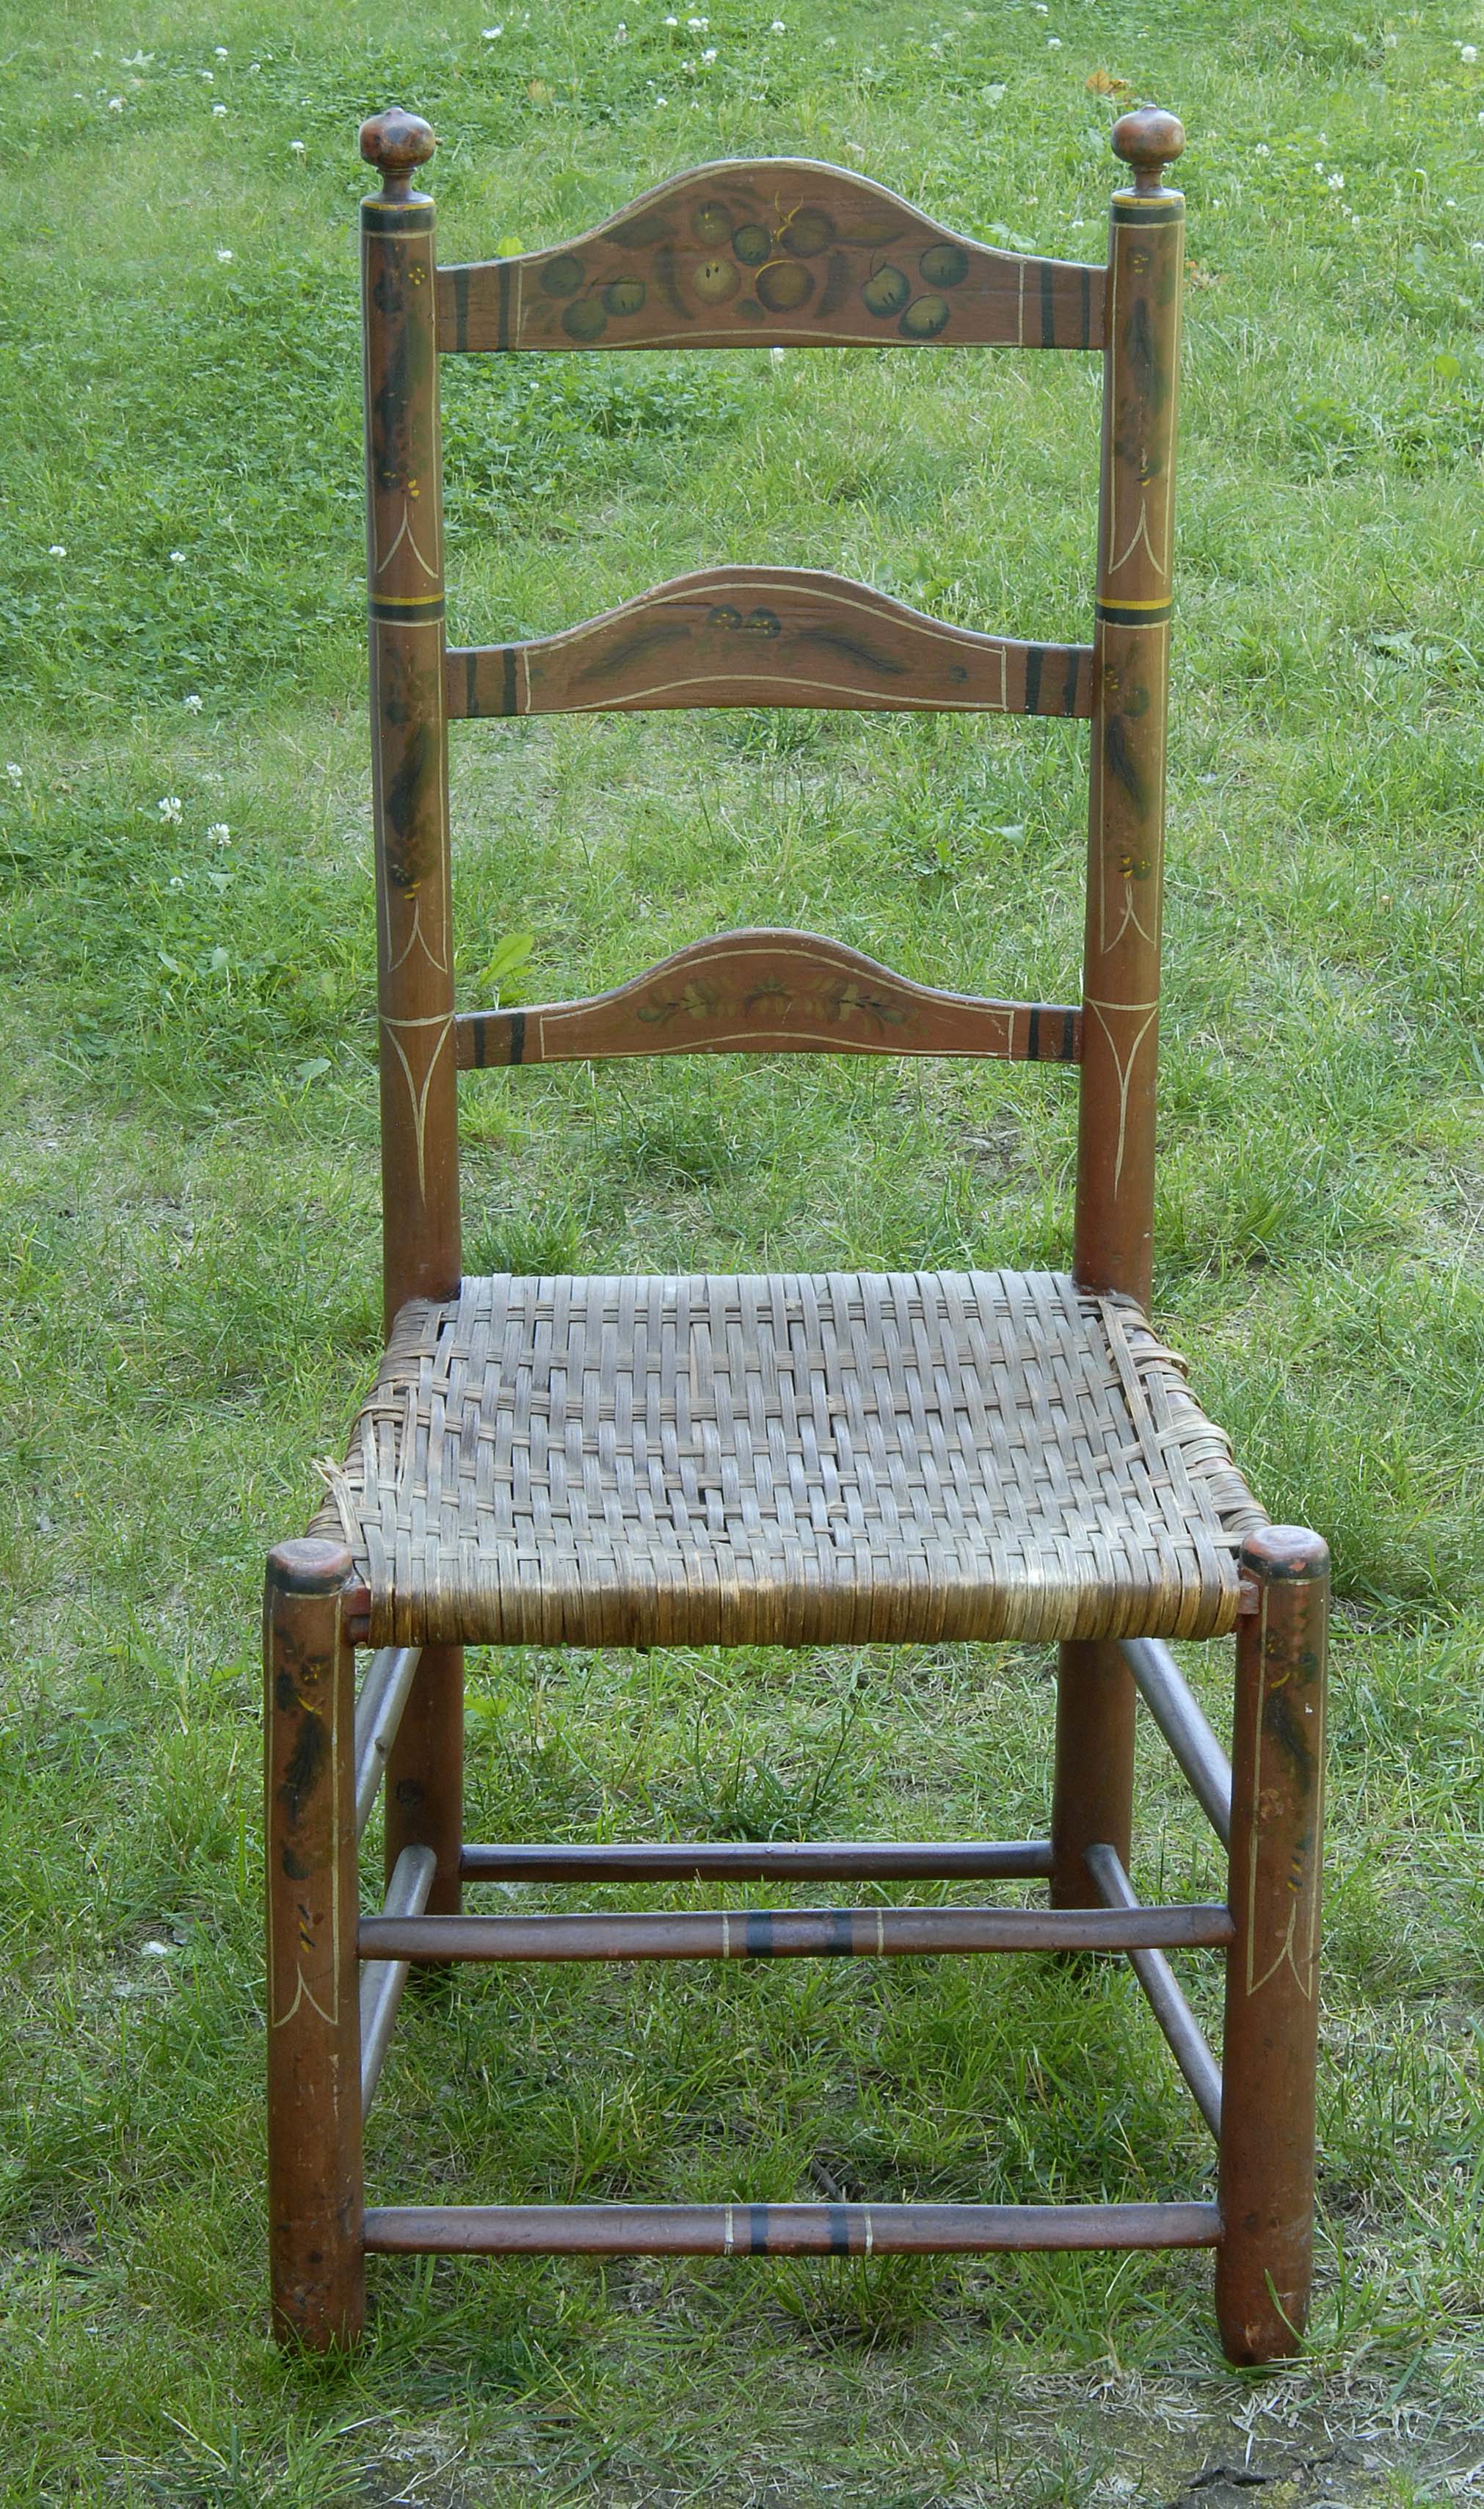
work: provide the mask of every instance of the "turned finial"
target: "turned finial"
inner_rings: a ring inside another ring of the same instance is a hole
[[[412,171],[432,157],[436,144],[434,133],[426,120],[393,106],[366,120],[360,127],[359,143],[361,156],[382,172],[385,198],[395,201],[408,199]]]
[[[1163,187],[1163,169],[1183,151],[1185,135],[1179,119],[1158,107],[1143,105],[1121,117],[1112,129],[1111,141],[1115,153],[1133,169],[1135,191],[1139,194],[1158,193]]]

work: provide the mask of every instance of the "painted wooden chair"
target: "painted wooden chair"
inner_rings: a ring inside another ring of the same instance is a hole
[[[1106,268],[984,249],[857,175],[811,163],[721,163],[670,181],[574,244],[467,267],[435,263],[433,204],[409,181],[435,145],[426,123],[390,110],[360,133],[385,188],[362,206],[372,708],[378,849],[387,1355],[311,1535],[271,1553],[266,1591],[271,2252],[276,2328],[315,2348],[355,2339],[368,2252],[839,2254],[1204,2245],[1214,2249],[1219,2328],[1234,2362],[1262,2362],[1299,2343],[1310,2282],[1327,1552],[1315,1534],[1270,1523],[1145,1317],[1150,1272],[1162,839],[1183,200],[1162,180],[1184,136],[1170,115],[1143,108],[1112,133],[1134,181],[1114,195]],[[364,2207],[360,2137],[409,1963],[977,1953],[1016,1949],[1127,1954],[1219,2150],[1216,2201],[1013,2206],[894,2203]],[[479,651],[446,644],[437,378],[439,356],[746,345],[986,344],[1101,354],[1105,387],[1093,642],[1028,645],[942,624],[832,574],[733,566],[687,577],[565,634]],[[768,929],[708,939],[599,997],[526,1010],[457,1011],[452,971],[446,724],[461,718],[704,705],[988,710],[1086,718],[1092,734],[1084,998],[1074,1007],[980,1000],[911,984],[832,941]],[[653,1278],[461,1278],[455,1091],[460,1068],[693,1051],[987,1055],[1064,1064],[1081,1081],[1072,1272]],[[466,1845],[462,1832],[463,1644],[820,1644],[1005,1638],[1060,1642],[1050,1837],[1030,1843]],[[695,1879],[1048,1878],[1050,1905],[620,1914],[461,1913],[464,1883],[594,1884]],[[1230,1856],[1223,1903],[1145,1906],[1130,1881],[1134,1694],[1140,1694]],[[1236,1633],[1234,1766],[1224,1760],[1167,1641]],[[1226,1950],[1224,2064],[1218,2073],[1166,1955],[1200,1944]],[[386,1776],[386,1910],[358,1919],[357,1837]]]

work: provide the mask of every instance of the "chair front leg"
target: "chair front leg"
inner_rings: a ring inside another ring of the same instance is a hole
[[[317,2351],[352,2342],[363,2327],[364,2296],[354,1748],[353,1655],[344,1629],[343,1592],[352,1568],[349,1552],[326,1541],[283,1543],[269,1555],[265,1599],[270,2271],[274,2332]]]
[[[1102,1842],[1114,1848],[1126,1871],[1131,1864],[1135,1710],[1135,1684],[1117,1641],[1065,1642],[1059,1648],[1052,1820],[1053,1870],[1050,1898],[1057,1907],[1094,1907],[1102,1903],[1084,1861],[1088,1846]]]
[[[1323,1540],[1303,1528],[1270,1526],[1246,1539],[1241,1564],[1258,1588],[1258,1610],[1238,1625],[1229,1904],[1238,1929],[1228,1952],[1219,2190],[1222,2232],[1216,2266],[1216,2307],[1224,2349],[1237,2365],[1262,2363],[1299,2350],[1307,2314],[1312,2269],[1325,1677],[1330,1561]]]

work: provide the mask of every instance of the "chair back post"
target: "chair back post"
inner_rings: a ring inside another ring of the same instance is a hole
[[[361,126],[360,152],[383,175],[383,192],[361,207],[370,669],[378,921],[385,1306],[387,1327],[409,1296],[448,1297],[457,1292],[461,1269],[444,654],[445,646],[433,202],[409,184],[411,175],[434,152],[434,136],[426,122],[393,107]]]
[[[1177,376],[1183,251],[1183,196],[1163,186],[1163,171],[1185,144],[1181,125],[1172,115],[1145,106],[1117,122],[1113,149],[1134,171],[1133,187],[1115,194],[1111,212],[1094,678],[1083,1042],[1074,1267],[1078,1283],[1100,1292],[1127,1292],[1147,1307],[1151,1291],[1154,1142]]]

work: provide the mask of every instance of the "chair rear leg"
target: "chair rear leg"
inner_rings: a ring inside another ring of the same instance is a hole
[[[427,1911],[432,1914],[457,1914],[462,1902],[460,1868],[464,1840],[464,1650],[459,1647],[425,1647],[389,1761],[386,1791],[386,1874],[389,1885],[404,1848],[429,1846],[438,1861]]]
[[[1102,1903],[1083,1862],[1087,1846],[1100,1842],[1114,1847],[1126,1870],[1131,1863],[1135,1704],[1133,1680],[1118,1643],[1109,1641],[1064,1642],[1059,1649],[1052,1824],[1054,1866],[1050,1898],[1058,1907],[1093,1907]]]
[[[1259,1610],[1239,1623],[1229,1901],[1238,1931],[1228,1951],[1219,2193],[1222,2232],[1216,2266],[1216,2307],[1227,2358],[1243,2366],[1289,2355],[1299,2348],[1307,2314],[1312,2267],[1325,1664],[1329,1590],[1328,1554],[1322,1539],[1305,1529],[1273,1526],[1247,1537],[1242,1567],[1258,1585]]]
[[[343,1590],[352,1568],[349,1553],[330,1542],[304,1540],[282,1544],[269,1555],[265,1601],[270,2268],[274,2332],[316,2351],[351,2343],[362,2331],[364,2303],[352,1651],[344,1633]]]

